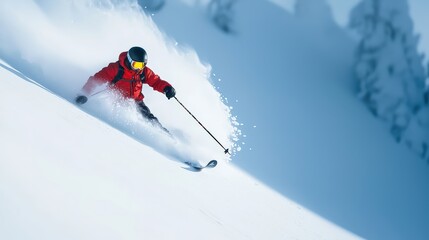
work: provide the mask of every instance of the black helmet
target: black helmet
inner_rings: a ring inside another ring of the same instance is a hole
[[[132,68],[136,70],[139,69],[143,69],[147,63],[147,54],[145,50],[143,48],[139,47],[134,47],[130,48],[127,54],[127,58],[128,62]]]

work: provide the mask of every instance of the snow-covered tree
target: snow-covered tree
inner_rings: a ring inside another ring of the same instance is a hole
[[[419,149],[419,154],[427,155],[424,145],[428,144],[427,137],[421,137],[422,134],[428,136],[429,134],[425,121],[416,119],[425,119],[425,103],[424,98],[426,74],[423,64],[423,56],[416,51],[419,37],[413,34],[413,24],[409,14],[409,8],[406,0],[362,0],[353,10],[351,16],[350,27],[358,32],[361,38],[357,51],[355,70],[355,75],[359,83],[359,95],[373,113],[389,124],[393,135],[398,141],[404,141],[414,149]],[[416,148],[416,144],[421,146]]]
[[[219,28],[226,33],[230,33],[233,32],[233,26],[234,12],[233,8],[237,1],[238,0],[211,0],[208,5],[208,10],[210,17],[215,24]]]

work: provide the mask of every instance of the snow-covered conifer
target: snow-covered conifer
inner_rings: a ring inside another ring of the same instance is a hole
[[[364,101],[374,115],[378,116],[389,124],[393,136],[399,141],[405,140],[409,146],[415,145],[413,138],[419,138],[416,129],[416,117],[426,115],[420,112],[424,110],[424,96],[426,75],[423,65],[423,56],[416,51],[419,37],[413,34],[413,24],[409,14],[409,8],[406,0],[363,0],[352,10],[350,25],[361,37],[358,47],[355,69],[355,75],[358,81],[360,98]],[[409,129],[412,125],[414,130]],[[419,128],[423,131],[421,124]]]

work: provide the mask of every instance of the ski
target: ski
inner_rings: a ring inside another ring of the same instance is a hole
[[[213,168],[217,166],[217,160],[211,160],[209,163],[204,166],[201,165],[197,163],[189,162],[184,162],[185,164],[191,168],[187,170],[200,171],[206,168]]]

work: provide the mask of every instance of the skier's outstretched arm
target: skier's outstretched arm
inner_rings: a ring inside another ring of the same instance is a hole
[[[95,74],[89,78],[83,87],[81,93],[76,97],[75,102],[78,104],[83,104],[87,102],[88,98],[97,86],[102,84],[105,83],[112,81],[114,77],[115,77],[118,70],[118,63],[111,63],[106,67],[105,67]]]

